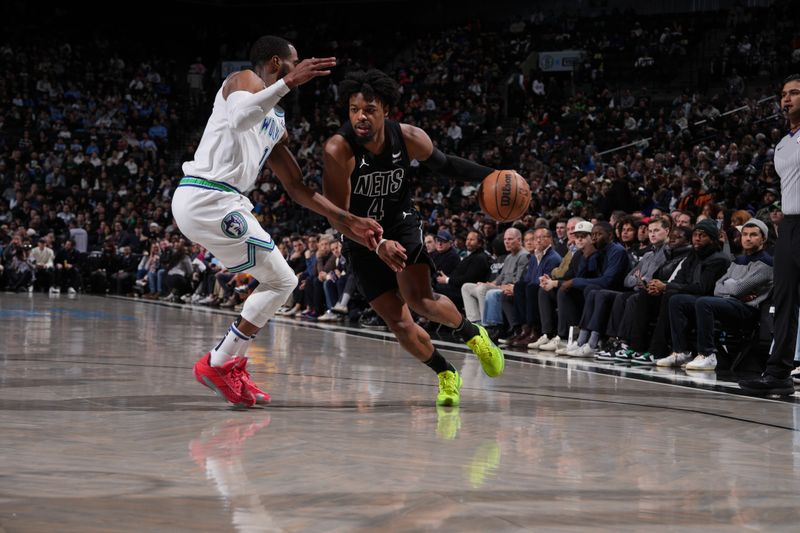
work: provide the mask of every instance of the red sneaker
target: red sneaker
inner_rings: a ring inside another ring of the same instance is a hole
[[[244,386],[255,399],[256,404],[268,404],[270,401],[270,395],[261,389],[253,382],[249,373],[246,368],[247,361],[248,361],[247,357],[235,357],[234,359],[239,360],[238,372],[240,373],[240,379]]]
[[[210,362],[210,351],[194,364],[194,374],[198,382],[208,387],[220,396],[237,407],[252,407],[255,403],[255,399],[250,393],[248,388],[244,386],[238,366],[241,363],[234,358],[219,367],[211,367]]]

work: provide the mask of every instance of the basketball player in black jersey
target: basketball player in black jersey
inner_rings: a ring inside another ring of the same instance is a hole
[[[372,307],[383,319],[404,348],[435,371],[439,379],[438,405],[458,405],[460,401],[461,375],[435,348],[427,332],[413,321],[409,307],[427,319],[453,328],[478,357],[485,373],[492,377],[500,376],[504,367],[504,357],[481,326],[470,323],[446,296],[433,293],[431,283],[432,260],[425,251],[420,220],[411,200],[409,168],[411,160],[416,160],[436,172],[476,181],[481,180],[494,170],[461,158],[444,154],[434,147],[426,132],[414,126],[398,123],[386,118],[389,110],[399,99],[398,85],[380,70],[350,72],[340,84],[339,93],[342,102],[348,109],[349,121],[326,142],[324,153],[324,195],[336,205],[358,215],[373,218],[384,227],[383,237],[374,252],[349,239],[345,239],[343,250],[347,254],[362,292]]]

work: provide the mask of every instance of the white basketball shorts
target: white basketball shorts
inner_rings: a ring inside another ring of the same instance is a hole
[[[261,226],[252,213],[253,206],[249,199],[234,188],[226,184],[194,177],[184,177],[173,195],[172,204],[173,215],[181,232],[192,241],[201,244],[207,249],[231,272],[242,272],[252,269],[256,264],[257,250],[264,250],[269,253],[257,255],[268,257],[267,262],[276,261],[286,263],[276,247],[271,237]],[[277,269],[284,265],[275,265]]]

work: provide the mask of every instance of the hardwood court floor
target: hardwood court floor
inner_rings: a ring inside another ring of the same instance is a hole
[[[589,372],[575,367],[559,368],[508,361],[504,375],[493,381],[484,376],[471,353],[446,351],[465,376],[460,409],[435,408],[435,376],[392,342],[284,322],[271,323],[251,350],[251,374],[274,398],[267,408],[235,411],[194,381],[190,367],[226,328],[231,316],[108,298],[1,294],[0,299],[0,481],[0,531],[90,532],[109,531],[482,531],[797,531],[800,517],[800,423],[798,405]]]

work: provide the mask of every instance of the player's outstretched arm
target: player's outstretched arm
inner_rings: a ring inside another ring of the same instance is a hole
[[[301,171],[294,157],[286,145],[281,142],[274,149],[267,160],[267,164],[278,177],[286,191],[293,200],[303,206],[327,218],[333,227],[350,238],[372,250],[376,248],[383,231],[382,227],[374,220],[367,218],[357,217],[306,186],[302,181]]]
[[[234,74],[228,79],[223,90],[223,95],[227,103],[226,107],[228,122],[231,128],[237,131],[245,131],[260,123],[266,115],[290,90],[283,80],[279,80],[268,87],[265,87],[263,80],[251,70],[245,70]]]
[[[466,159],[456,156],[444,154],[434,146],[428,134],[420,128],[406,124],[400,124],[410,159],[417,159],[428,168],[443,175],[477,181],[481,180],[495,170]]]
[[[260,123],[271,109],[292,89],[311,80],[316,77],[330,75],[330,70],[336,63],[335,57],[307,59],[299,63],[293,71],[266,88],[264,82],[253,70],[246,70],[233,74],[227,81],[223,90],[223,96],[226,100],[228,120],[231,127],[237,131],[244,131]]]
[[[326,76],[331,73],[330,69],[336,65],[336,57],[327,57],[325,58],[311,58],[303,60],[289,73],[283,79],[286,85],[291,89],[303,84],[319,76]]]

